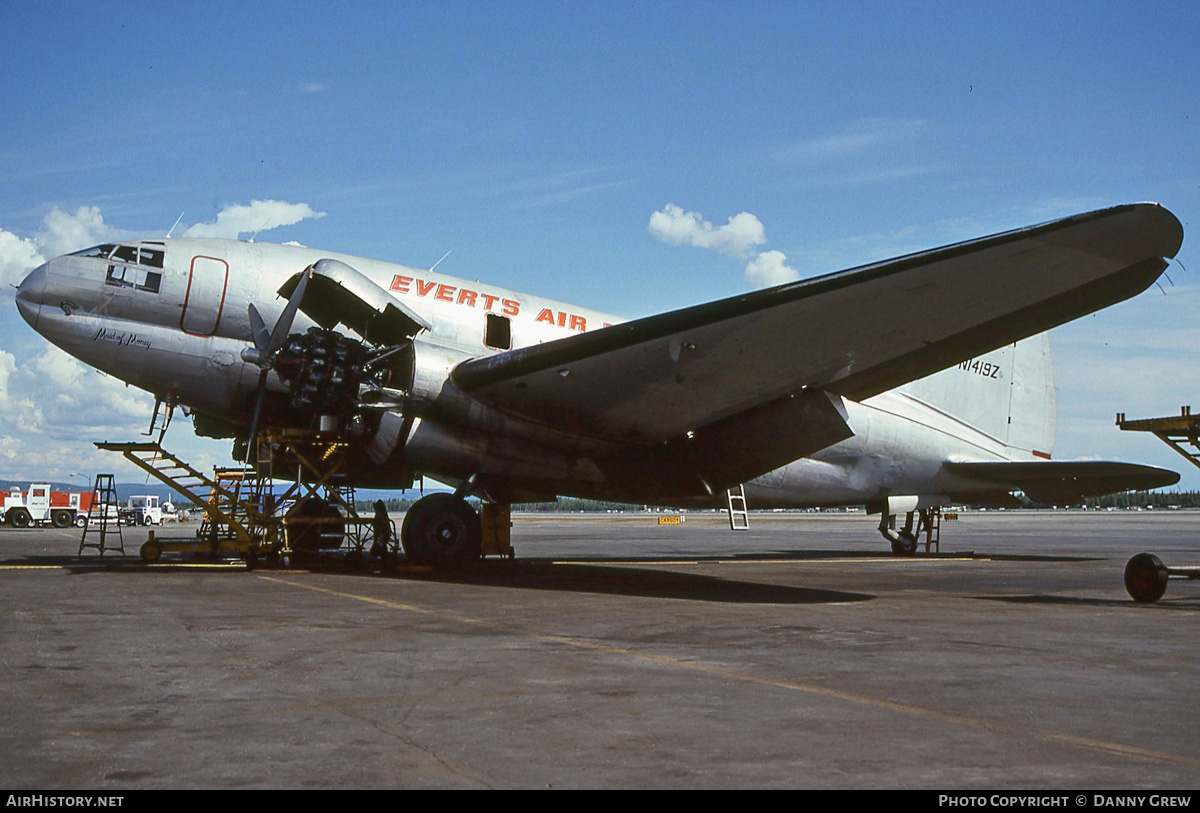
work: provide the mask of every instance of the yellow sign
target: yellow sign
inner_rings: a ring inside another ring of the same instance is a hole
[[[662,515],[658,517],[658,525],[681,525],[683,517],[676,515]]]

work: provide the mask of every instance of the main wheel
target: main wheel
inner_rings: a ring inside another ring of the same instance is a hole
[[[438,493],[426,496],[413,505],[406,514],[402,524],[401,539],[404,550],[411,562],[443,569],[463,567],[477,560],[481,554],[481,528],[478,515],[465,501],[449,493]]]
[[[895,539],[891,539],[891,548],[894,555],[901,556],[911,556],[915,555],[917,547],[917,540],[916,536],[906,531],[900,531]]]
[[[1169,578],[1169,571],[1158,557],[1149,553],[1141,553],[1131,557],[1124,570],[1124,581],[1127,592],[1137,603],[1155,603],[1165,592]]]
[[[26,528],[31,524],[32,518],[28,510],[21,508],[15,508],[8,513],[7,520],[14,528]]]

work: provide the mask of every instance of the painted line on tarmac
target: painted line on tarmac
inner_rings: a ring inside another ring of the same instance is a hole
[[[609,654],[745,683],[778,688],[965,727],[986,730],[1014,737],[1030,737],[1045,742],[1062,744],[1086,750],[1190,766],[1200,769],[1200,758],[1074,735],[1038,731],[1031,728],[894,701],[803,682],[766,677],[724,667],[566,636],[533,632],[471,616],[297,582],[273,576],[257,575],[262,580],[387,608],[442,618],[477,627],[526,636],[535,640],[567,646],[575,649]]]
[[[68,566],[60,565],[0,565],[0,570],[62,570]]]

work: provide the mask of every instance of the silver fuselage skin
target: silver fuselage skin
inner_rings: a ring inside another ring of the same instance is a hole
[[[406,410],[418,419],[403,438],[398,414],[384,415],[365,447],[357,478],[364,485],[405,488],[414,472],[454,484],[476,477],[513,483],[510,493],[537,499],[560,495],[629,500],[622,483],[607,478],[593,462],[611,450],[606,442],[504,414],[458,392],[449,374],[462,361],[502,351],[485,344],[486,313],[508,317],[514,349],[625,321],[613,315],[424,270],[300,247],[229,240],[183,238],[124,242],[108,257],[82,253],[55,258],[31,272],[17,290],[17,305],[24,319],[41,335],[76,358],[157,397],[233,423],[249,424],[260,370],[241,357],[252,342],[248,306],[253,303],[269,326],[279,317],[286,301],[276,293],[286,280],[318,260],[331,257],[351,265],[432,326],[415,337],[416,370]],[[748,482],[747,495],[752,507],[817,507],[896,500],[898,495],[918,496],[925,505],[947,501],[939,495],[971,489],[972,484],[942,468],[945,462],[1024,460],[1050,456],[1054,433],[1054,392],[1046,338],[1040,335],[859,403],[838,399],[853,437]],[[711,505],[714,495],[698,494],[670,502]],[[300,313],[293,329],[301,332],[313,323]],[[268,386],[282,392],[285,385],[272,373]]]

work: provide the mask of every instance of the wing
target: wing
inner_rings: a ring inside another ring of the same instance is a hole
[[[948,496],[963,502],[989,502],[978,498],[987,493],[1006,494],[1011,491],[1023,491],[1031,500],[1048,505],[1080,504],[1085,498],[1130,490],[1146,490],[1173,485],[1179,481],[1180,475],[1168,470],[1150,466],[1111,462],[1088,461],[1084,462],[1065,461],[1021,462],[1004,462],[945,463],[945,469],[969,478],[980,484],[978,490],[967,489]]]
[[[1153,283],[1182,243],[1182,226],[1170,212],[1155,204],[1135,204],[1098,211],[626,323],[568,338],[465,362],[454,370],[456,387],[499,409],[561,429],[628,447],[707,438],[718,456],[739,440],[738,424],[750,417],[759,431],[785,430],[816,408],[825,427],[793,437],[760,438],[758,466],[774,458],[786,462],[842,439],[847,431],[817,392],[860,400],[1135,295]]]

